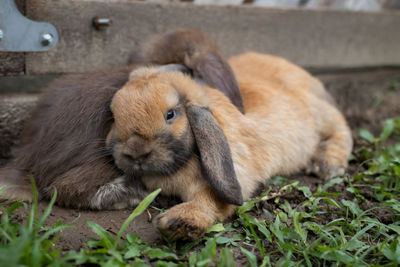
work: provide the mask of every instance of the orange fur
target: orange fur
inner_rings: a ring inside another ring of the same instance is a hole
[[[229,62],[235,73],[242,92],[244,105],[246,114],[242,114],[220,91],[196,84],[192,79],[178,72],[160,73],[156,69],[148,68],[132,72],[133,80],[118,92],[114,98],[112,105],[117,127],[122,139],[129,137],[133,130],[141,135],[150,136],[163,131],[166,127],[162,115],[170,107],[167,100],[177,93],[192,105],[209,108],[221,127],[228,141],[237,178],[240,184],[244,200],[248,200],[258,185],[276,174],[288,175],[308,166],[323,178],[329,178],[342,173],[347,166],[347,160],[352,148],[351,133],[342,114],[336,109],[321,83],[302,69],[283,59],[277,57],[253,53],[248,53],[231,58]],[[150,191],[161,187],[164,194],[178,195],[185,202],[172,208],[158,217],[155,223],[161,232],[174,238],[198,238],[216,220],[223,220],[233,214],[235,206],[226,204],[214,192],[201,173],[200,162],[196,157],[192,157],[189,162],[174,174],[167,177],[143,177],[142,181]],[[184,116],[177,121],[181,124],[171,130],[178,133],[188,122]]]

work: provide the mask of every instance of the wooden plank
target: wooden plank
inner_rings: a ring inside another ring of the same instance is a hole
[[[18,53],[0,52],[0,76],[17,75],[19,75],[24,74],[25,66],[25,54],[23,53]]]
[[[18,53],[0,52],[0,76],[15,75],[19,75],[24,74],[25,70],[25,54],[23,53]],[[22,14],[25,14],[25,0],[15,0],[16,4],[19,10]]]
[[[125,64],[138,43],[150,34],[178,27],[190,27],[200,29],[215,37],[225,55],[229,56],[235,54],[250,50],[283,56],[303,66],[315,68],[348,68],[374,66],[400,66],[400,12],[356,12],[324,10],[285,10],[261,8],[245,6],[197,6],[189,4],[163,4],[136,2],[122,2],[94,0],[90,1],[58,0],[51,1],[31,0],[26,2],[28,18],[40,21],[47,21],[55,25],[60,35],[60,41],[56,48],[48,52],[27,54],[26,63],[26,70],[28,74],[79,72],[116,66]],[[103,31],[96,31],[92,26],[92,20],[95,16],[112,18],[112,25]]]

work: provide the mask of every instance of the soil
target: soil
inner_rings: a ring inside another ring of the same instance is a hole
[[[318,75],[324,82],[336,98],[338,106],[345,114],[353,129],[364,127],[375,133],[379,132],[385,118],[400,117],[400,90],[392,78],[385,76],[380,77],[379,72],[375,72],[375,76],[363,73],[336,74],[322,74]],[[82,247],[89,237],[97,237],[86,224],[87,221],[95,222],[111,233],[117,233],[124,221],[130,214],[132,210],[110,211],[85,211],[66,209],[55,206],[48,219],[48,224],[53,224],[60,220],[64,223],[70,223],[74,228],[62,230],[60,239],[57,241],[57,245],[64,250],[76,250]],[[150,208],[145,212],[137,217],[130,225],[127,231],[138,235],[145,241],[151,244],[160,244],[164,242],[159,234],[152,226],[151,219],[159,213],[158,209]],[[322,181],[316,177],[300,175],[293,177],[309,187],[313,192]],[[294,206],[305,200],[301,192],[296,193],[282,197]],[[178,201],[159,197],[153,205],[157,207],[167,208]],[[275,208],[273,201],[267,201],[262,204],[264,209],[271,211]],[[26,217],[26,213],[22,210],[18,211],[21,221]],[[349,169],[350,173],[355,172],[359,166],[351,165]],[[47,207],[47,202],[42,202],[39,209],[43,211]],[[400,74],[398,70],[393,77],[400,82]],[[386,212],[382,210],[379,216],[385,221]],[[236,261],[240,262],[245,259],[239,259],[240,253],[235,253]],[[367,201],[363,204],[366,208],[372,204]],[[361,142],[356,138],[356,146]],[[262,212],[256,216],[266,216]],[[354,130],[355,137],[358,131]],[[336,87],[338,91],[334,92]]]

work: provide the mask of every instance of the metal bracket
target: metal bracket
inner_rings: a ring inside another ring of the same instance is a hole
[[[36,52],[49,50],[55,47],[58,42],[58,34],[56,29],[51,23],[37,22],[30,20],[22,15],[16,7],[14,0],[0,0],[0,51],[25,52]]]

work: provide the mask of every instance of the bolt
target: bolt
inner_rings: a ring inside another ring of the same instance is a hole
[[[42,46],[47,46],[51,45],[51,44],[53,41],[53,35],[49,33],[45,33],[41,35],[41,41],[40,39]]]
[[[3,39],[4,35],[2,28],[1,30],[0,28],[0,41]]]
[[[101,30],[103,28],[110,26],[112,22],[111,19],[107,18],[103,18],[95,17],[92,22],[94,27],[97,29],[95,30]]]

